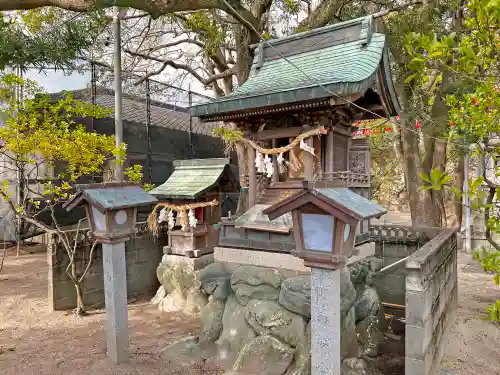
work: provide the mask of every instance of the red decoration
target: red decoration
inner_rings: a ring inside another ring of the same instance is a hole
[[[400,119],[400,115],[399,114],[396,116],[396,120],[399,121]]]
[[[415,127],[418,129],[422,128],[421,127],[421,125],[419,121],[417,119]]]
[[[385,130],[386,132],[390,132],[391,130],[391,128],[390,127],[386,127]]]
[[[472,115],[471,120],[474,121],[475,119],[474,115],[473,117]]]
[[[477,105],[477,99],[475,96],[472,101],[473,104],[476,105]]]
[[[450,121],[450,125],[452,128],[455,124],[453,121]]]

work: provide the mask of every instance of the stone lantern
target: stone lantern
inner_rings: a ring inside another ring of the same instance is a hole
[[[347,263],[347,258],[353,254],[354,248],[355,229],[360,220],[379,217],[387,212],[385,208],[357,194],[345,187],[325,188],[315,188],[313,183],[305,182],[303,190],[267,208],[263,212],[272,220],[288,212],[292,212],[293,228],[296,245],[294,255],[304,260],[304,264],[311,268],[311,375],[340,375],[341,364],[340,351],[341,324],[340,308],[341,304],[340,295],[341,286],[340,269]]]
[[[128,315],[125,247],[125,241],[129,240],[135,233],[137,210],[138,206],[155,204],[158,200],[134,183],[106,183],[104,184],[93,184],[77,186],[77,192],[73,198],[66,202],[63,206],[69,211],[80,205],[84,204],[92,235],[96,240],[102,244],[105,302],[107,317],[107,353],[109,358],[116,363],[126,362],[128,355]]]
[[[70,211],[77,206],[84,204],[92,235],[98,242],[108,244],[123,242],[127,241],[135,232],[137,212],[138,207],[142,205],[150,205],[156,203],[157,199],[149,194],[136,184],[130,183],[108,183],[104,184],[96,184],[82,185],[77,187],[78,191],[73,198],[64,204],[63,207]]]

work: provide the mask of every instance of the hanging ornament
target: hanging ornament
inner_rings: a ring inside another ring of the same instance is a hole
[[[385,130],[386,132],[390,132],[391,131],[391,127],[386,127]]]
[[[158,219],[158,223],[160,223],[164,222],[167,214],[166,212],[166,208],[164,208],[160,211]]]
[[[415,125],[416,129],[420,129],[421,127],[421,125],[419,121],[417,120]]]
[[[471,119],[473,122],[475,120],[475,116],[472,116]]]
[[[478,102],[476,97],[474,97],[472,101],[473,105],[477,105]]]
[[[195,228],[197,224],[197,220],[192,209],[190,209],[188,213],[189,225],[190,227]]]
[[[453,121],[450,121],[450,125],[452,128],[455,124]]]
[[[300,149],[301,149],[312,154],[313,155],[315,155],[314,148],[306,144],[304,140],[302,139],[300,142]]]
[[[399,121],[400,120],[400,116],[401,115],[397,114],[396,119],[396,121]]]

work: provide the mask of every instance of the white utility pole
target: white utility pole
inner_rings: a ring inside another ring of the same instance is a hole
[[[464,248],[467,253],[471,253],[472,249],[471,242],[471,211],[470,204],[469,187],[468,183],[470,162],[469,155],[469,146],[467,143],[467,138],[468,137],[464,136],[465,145],[464,164],[464,195],[465,217],[465,235]]]
[[[123,141],[122,105],[122,88],[121,65],[121,24],[120,19],[123,13],[119,7],[113,7],[113,23],[114,45],[114,65],[115,87],[115,142],[117,149]],[[115,180],[120,181],[124,181],[124,168],[123,164],[120,164],[120,159],[117,155],[115,169]]]

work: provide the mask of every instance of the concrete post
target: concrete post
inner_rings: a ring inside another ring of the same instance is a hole
[[[311,271],[311,375],[340,375],[341,371],[340,341],[341,337],[340,328],[340,274],[341,270],[330,270],[326,269],[312,268]]]
[[[103,263],[104,279],[105,301],[107,320],[106,326],[107,336],[107,353],[109,358],[115,363],[121,363],[126,361],[128,356],[128,319],[127,296],[126,270],[125,247],[125,242],[114,244],[103,244]]]

